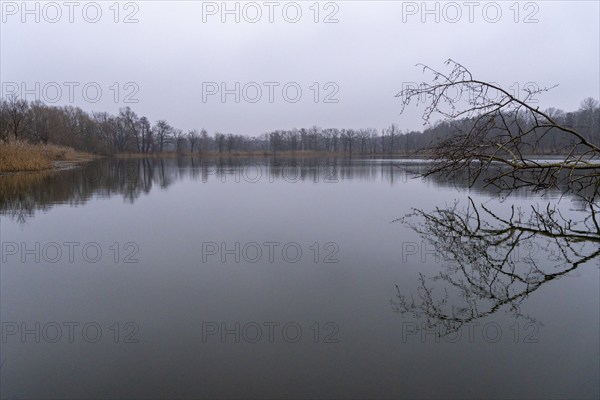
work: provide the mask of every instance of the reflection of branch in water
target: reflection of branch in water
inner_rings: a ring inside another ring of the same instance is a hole
[[[427,324],[441,328],[447,334],[457,331],[464,324],[492,314],[505,305],[518,316],[524,317],[519,310],[520,303],[543,284],[566,275],[581,265],[600,256],[600,228],[597,204],[588,203],[589,213],[582,221],[576,222],[563,216],[557,208],[549,205],[545,208],[533,207],[529,213],[511,207],[510,217],[502,217],[482,205],[478,208],[471,198],[466,209],[459,210],[457,202],[451,207],[443,209],[438,208],[431,214],[418,209],[400,220],[421,235],[424,241],[433,246],[438,253],[443,254],[446,262],[445,270],[429,280],[445,282],[443,294],[438,294],[433,285],[428,286],[426,277],[421,273],[417,299],[403,295],[397,285],[397,296],[391,303],[395,312],[426,318]],[[527,255],[518,254],[527,246],[531,246]],[[547,254],[543,260],[539,252]]]

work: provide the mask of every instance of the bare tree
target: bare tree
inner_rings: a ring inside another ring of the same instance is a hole
[[[225,141],[225,135],[221,133],[217,132],[216,132],[214,136],[215,136],[215,141],[216,141],[219,153],[222,153],[223,148]]]
[[[141,152],[143,144],[142,141],[142,130],[140,124],[140,119],[134,111],[130,107],[120,108],[119,116],[123,121],[129,137],[131,137],[135,142],[136,148],[138,152]]]
[[[151,127],[149,120],[144,116],[140,118],[139,123],[140,132],[141,140],[141,152],[145,153],[149,152],[152,147],[153,143],[153,131]]]
[[[190,151],[193,155],[194,150],[198,144],[200,139],[200,137],[197,130],[192,130],[187,133],[187,138],[189,143]]]
[[[506,208],[499,213],[484,205],[476,206],[471,198],[466,209],[460,209],[457,204],[430,212],[417,209],[400,220],[414,229],[445,263],[445,270],[429,279],[421,275],[417,298],[399,292],[391,304],[396,312],[425,318],[430,325],[446,328],[444,333],[455,332],[465,323],[493,314],[505,305],[521,318],[520,303],[545,283],[563,277],[581,265],[600,259],[600,207],[598,195],[600,184],[600,149],[590,139],[598,136],[592,123],[588,121],[587,133],[575,128],[576,116],[553,109],[542,111],[527,102],[550,88],[526,89],[522,99],[497,85],[475,79],[466,68],[448,59],[449,72],[443,73],[422,65],[424,71],[433,74],[433,82],[402,90],[403,111],[412,101],[425,102],[424,123],[429,124],[433,115],[441,115],[456,133],[429,146],[427,153],[435,162],[421,175],[436,179],[467,179],[469,184],[509,191],[524,187],[536,190],[556,189],[575,198],[580,208],[566,218],[558,206],[548,203],[546,207],[534,206],[529,209]],[[540,161],[529,156],[550,135],[553,144],[566,143],[563,154],[558,161]],[[547,256],[527,257],[522,250],[532,245]],[[584,100],[581,110],[590,110],[590,115],[594,115],[598,107],[593,100]],[[443,282],[443,290],[435,289],[436,282]]]
[[[318,139],[321,133],[321,128],[320,128],[315,125],[313,125],[308,131],[309,145],[310,149],[314,151],[318,151]]]
[[[180,129],[173,129],[172,135],[173,137],[173,141],[175,144],[177,154],[183,151],[183,147],[185,144],[185,140],[183,131]]]
[[[233,136],[231,133],[226,135],[226,144],[228,152],[231,153],[235,146],[236,139],[234,134]]]
[[[389,150],[390,154],[393,154],[395,149],[395,142],[394,140],[396,136],[401,132],[396,124],[391,124],[389,128],[387,129],[387,133],[390,138],[390,145]]]
[[[580,106],[580,110],[583,115],[584,121],[585,126],[583,128],[588,130],[591,138],[595,145],[600,146],[600,105],[599,101],[591,97],[588,97],[581,102]]]
[[[116,136],[118,131],[117,124],[118,124],[117,119],[113,116],[106,112],[93,112],[92,117],[96,123],[97,127],[97,132],[100,140],[104,145],[105,149],[110,153],[116,150],[117,146],[117,141]]]
[[[355,130],[351,129],[343,129],[341,135],[341,136],[344,140],[345,144],[345,148],[350,156],[352,155],[353,147],[353,142],[357,137],[357,133]]]
[[[368,142],[370,138],[370,131],[367,129],[360,129],[359,131],[359,135],[361,147],[361,155],[363,155],[367,153],[368,149]]]
[[[164,120],[159,120],[154,127],[154,135],[156,139],[157,144],[159,152],[163,152],[164,148],[167,144],[171,142],[171,136],[174,129]]]
[[[456,130],[455,134],[432,145],[426,153],[435,160],[427,175],[439,172],[450,175],[465,169],[471,169],[474,181],[484,171],[496,171],[485,184],[494,185],[509,191],[522,187],[529,187],[535,190],[545,190],[566,184],[571,191],[580,192],[590,188],[592,197],[596,199],[600,186],[600,148],[582,133],[567,124],[562,124],[551,114],[542,111],[528,103],[532,98],[552,88],[525,88],[525,95],[523,99],[498,85],[476,79],[467,68],[452,60],[447,60],[449,71],[444,73],[422,64],[423,72],[432,74],[432,83],[425,82],[418,86],[404,89],[397,96],[402,98],[402,111],[413,101],[426,103],[423,116],[425,124],[429,124],[433,116],[440,115],[447,120],[460,122],[453,125]],[[535,153],[535,145],[548,135],[555,135],[570,139],[561,159],[556,161],[538,161],[527,155]]]
[[[6,100],[2,106],[3,110],[2,114],[6,117],[2,118],[6,123],[6,127],[1,130],[5,129],[14,137],[15,141],[19,139],[24,130],[27,119],[29,108],[28,102],[23,99],[19,99],[14,94]]]
[[[200,133],[200,137],[198,145],[198,151],[201,152],[208,150],[208,149],[210,142],[210,138],[206,129],[202,128]]]
[[[50,137],[50,116],[51,110],[44,104],[40,101],[35,101],[30,104],[28,115],[27,132],[25,136],[31,141],[36,142],[40,142],[47,144]]]

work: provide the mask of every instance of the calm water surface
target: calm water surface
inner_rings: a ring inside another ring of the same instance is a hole
[[[50,174],[0,177],[0,235],[2,254],[0,293],[2,330],[0,382],[2,398],[212,398],[216,397],[299,398],[315,397],[458,398],[599,398],[599,258],[594,256],[598,244],[573,242],[573,253],[564,253],[552,240],[524,235],[505,270],[490,268],[488,255],[500,259],[504,250],[479,246],[467,240],[448,245],[443,221],[427,224],[417,215],[393,222],[417,208],[429,213],[437,210],[465,210],[470,199],[505,217],[513,204],[526,212],[534,205],[558,204],[566,215],[576,218],[585,216],[571,199],[522,193],[505,199],[479,185],[469,189],[459,180],[413,179],[422,164],[389,160],[265,159],[219,159],[113,160]],[[445,214],[452,227],[462,227],[452,214]]]

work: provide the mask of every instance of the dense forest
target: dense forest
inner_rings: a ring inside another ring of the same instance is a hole
[[[438,140],[446,138],[459,131],[468,129],[475,122],[473,118],[438,122],[421,131],[402,130],[396,123],[379,130],[374,128],[346,129],[313,127],[268,132],[258,136],[217,132],[210,134],[204,129],[185,132],[174,127],[165,120],[159,120],[153,123],[145,116],[140,116],[129,107],[121,108],[116,116],[106,112],[86,112],[80,108],[71,106],[50,106],[38,101],[30,102],[13,97],[0,100],[0,144],[15,140],[23,140],[35,143],[48,143],[72,147],[77,150],[100,154],[133,153],[157,153],[171,151],[182,153],[196,153],[211,152],[226,153],[249,152],[298,152],[302,151],[336,153],[348,155],[377,155],[392,154],[405,155],[418,153]],[[577,111],[567,112],[552,107],[545,112],[563,126],[573,128],[593,143],[600,145],[600,108],[597,99],[585,98]],[[563,154],[573,143],[573,137],[556,130],[531,136],[528,143],[523,143],[531,154]],[[518,126],[527,126],[528,120],[518,120]],[[524,116],[508,115],[504,118],[528,118]]]

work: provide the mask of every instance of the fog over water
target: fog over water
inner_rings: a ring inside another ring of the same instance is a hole
[[[192,1],[0,1],[0,399],[237,399],[376,398],[397,399],[600,398],[600,1]]]

